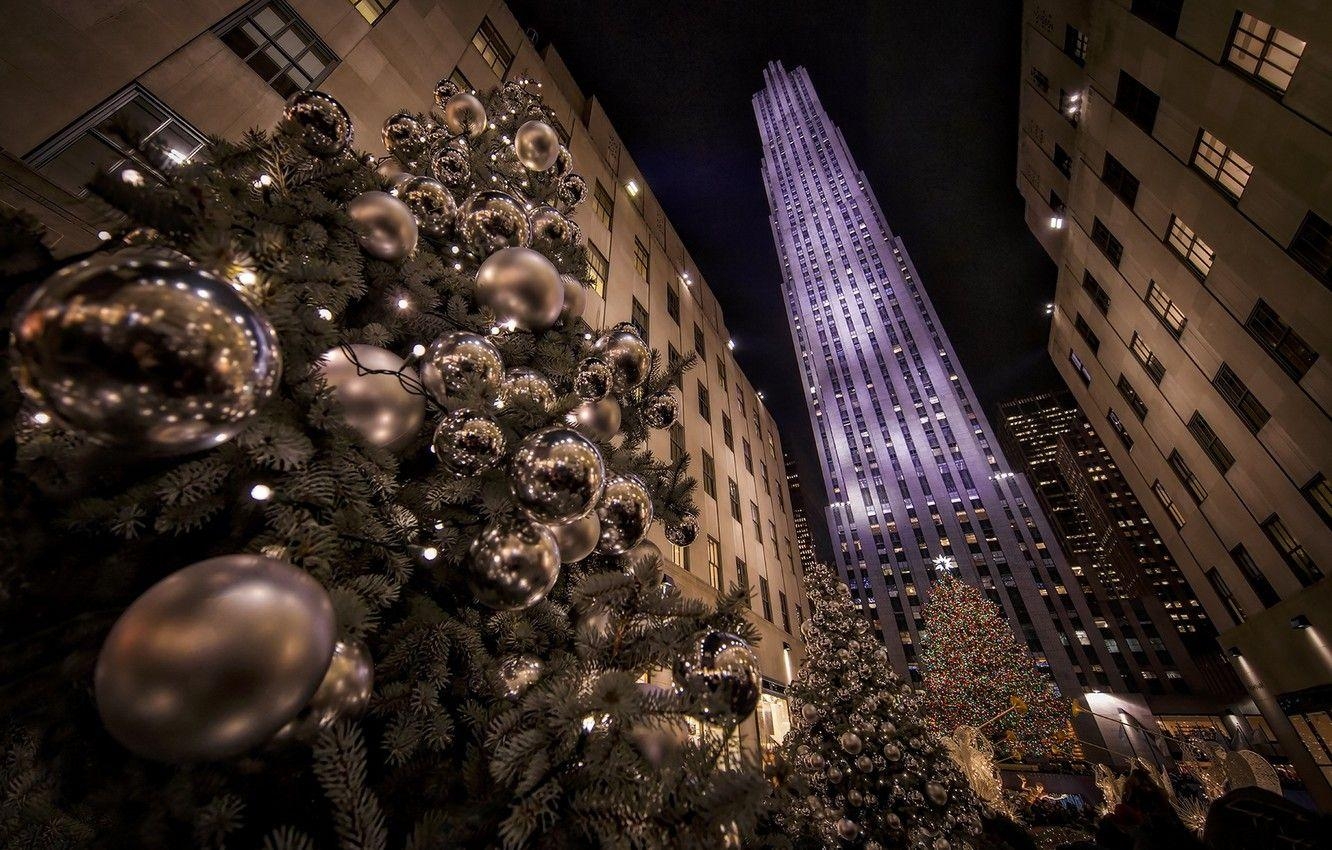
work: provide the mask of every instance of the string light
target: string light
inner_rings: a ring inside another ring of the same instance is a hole
[[[250,497],[256,501],[267,501],[273,494],[272,489],[267,484],[260,483],[254,485],[250,491]]]
[[[49,424],[52,420],[50,414],[44,411],[38,411],[32,415],[32,421],[39,425],[44,425]]]
[[[245,269],[237,274],[237,281],[244,286],[251,286],[255,284],[258,278],[256,273],[253,270]]]
[[[320,318],[326,321],[331,321],[334,317],[332,311],[327,308],[318,308],[317,314]]]
[[[102,241],[107,241],[111,239],[113,235],[108,231],[102,230],[97,233],[98,239]]]
[[[422,344],[417,343],[412,350],[412,355],[418,358],[423,356],[426,352],[426,347]]]
[[[410,306],[410,302],[408,298],[404,296],[397,298],[396,304],[399,310],[407,310]]]
[[[123,182],[135,186],[143,186],[145,179],[141,173],[135,169],[131,168],[126,168],[121,173],[121,178]]]
[[[439,552],[436,547],[430,546],[423,549],[421,553],[422,558],[427,561],[432,561],[438,558]]]

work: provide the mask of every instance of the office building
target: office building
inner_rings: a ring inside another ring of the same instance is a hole
[[[817,562],[817,552],[814,537],[808,520],[806,496],[794,461],[788,452],[784,457],[785,472],[791,500],[791,508],[796,537],[796,545],[802,570]]]

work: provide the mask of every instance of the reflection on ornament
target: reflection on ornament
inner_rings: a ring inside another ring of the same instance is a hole
[[[718,631],[704,631],[696,637],[690,652],[677,661],[674,671],[675,683],[700,702],[700,710],[706,716],[719,716],[741,721],[753,712],[759,700],[761,685],[758,660],[751,646],[738,636]]]
[[[556,398],[555,391],[550,381],[541,372],[525,367],[519,367],[506,371],[498,393],[499,406],[503,408],[525,407],[545,412],[554,405]]]
[[[469,585],[480,603],[499,610],[517,610],[529,607],[544,598],[559,578],[560,558],[555,537],[546,526],[525,519],[507,517],[497,519],[472,544],[467,562]]]
[[[527,216],[521,205],[512,195],[496,190],[485,190],[474,193],[465,200],[458,211],[457,222],[459,233],[472,251],[484,258],[504,248],[526,246],[530,240],[530,228]]]
[[[510,655],[500,661],[497,671],[500,695],[509,699],[517,699],[533,684],[540,678],[544,667],[543,662],[537,657],[530,655]]]
[[[607,397],[600,400],[583,402],[570,412],[568,421],[577,429],[591,438],[603,442],[609,440],[618,432],[621,419],[621,407],[615,399]]]
[[[368,647],[358,639],[336,643],[331,661],[321,683],[313,696],[297,717],[282,727],[274,736],[275,741],[296,740],[309,742],[339,719],[357,717],[364,709],[372,695],[373,679],[373,661]]]
[[[552,326],[558,320],[563,307],[564,289],[557,270],[542,254],[529,248],[512,247],[499,250],[482,262],[476,277],[476,297],[479,304],[490,309],[500,322],[513,322],[522,330],[543,330]]]
[[[543,121],[531,120],[521,125],[514,134],[514,151],[519,161],[527,168],[533,171],[543,172],[555,165],[560,151],[560,143],[559,136],[551,126]]]
[[[596,401],[604,398],[610,392],[614,379],[614,375],[609,365],[599,357],[594,357],[584,360],[575,379],[574,388],[576,394],[586,401]],[[618,417],[613,431],[618,429]]]
[[[471,94],[459,92],[448,99],[442,108],[444,123],[448,130],[455,135],[475,136],[483,132],[487,124],[486,112],[480,100]]]
[[[576,562],[590,555],[594,550],[599,540],[600,532],[600,522],[596,512],[592,511],[587,516],[564,523],[549,525],[550,529],[556,538],[559,549],[561,562],[566,564]]]
[[[331,157],[344,151],[352,144],[354,136],[352,122],[346,110],[337,100],[322,92],[314,90],[302,90],[287,98],[283,118],[300,128],[300,144],[310,153],[319,157]]]
[[[650,351],[635,328],[631,325],[617,327],[598,339],[593,347],[599,357],[606,361],[613,371],[613,390],[619,394],[636,388],[646,380],[650,363]]]
[[[401,184],[398,190],[399,196],[412,212],[416,220],[420,232],[431,238],[440,239],[447,237],[453,230],[457,208],[456,202],[450,191],[438,180],[428,177],[415,177]]]
[[[437,427],[433,442],[434,450],[444,470],[455,477],[466,477],[476,475],[500,462],[504,454],[506,442],[503,432],[499,425],[486,414],[465,408],[453,411],[443,418]]]
[[[425,398],[404,386],[403,372],[405,364],[401,357],[385,349],[368,345],[351,345],[330,350],[321,357],[318,368],[328,386],[334,390],[348,425],[360,432],[364,439],[372,445],[389,448],[398,448],[417,434],[423,422],[425,409]]]

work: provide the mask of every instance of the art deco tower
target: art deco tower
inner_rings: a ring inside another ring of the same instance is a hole
[[[822,108],[806,71],[772,64],[764,72],[766,87],[752,99],[765,151],[762,171],[772,212],[772,225],[782,271],[782,287],[829,496],[828,522],[838,566],[855,599],[872,618],[899,672],[914,673],[923,606],[937,556],[954,557],[964,580],[982,586],[1001,607],[1040,665],[1067,696],[1110,684],[1097,657],[1106,658],[1104,639],[1024,477],[1010,472],[901,239],[893,234],[838,130]]]

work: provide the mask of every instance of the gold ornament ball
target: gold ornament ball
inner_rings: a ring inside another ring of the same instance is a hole
[[[509,490],[516,504],[526,513],[538,522],[550,524],[567,522],[584,516],[594,509],[601,495],[605,473],[602,454],[595,444],[574,429],[553,426],[528,436],[514,453],[509,465]]]
[[[514,142],[514,150],[519,162],[532,171],[543,172],[555,165],[560,152],[560,140],[558,134],[549,124],[539,120],[530,120],[521,125],[515,133]]]
[[[650,351],[636,330],[632,325],[617,327],[599,338],[594,344],[594,351],[611,366],[614,377],[613,390],[618,393],[624,393],[641,385],[647,378],[650,362]]]
[[[498,406],[504,408],[527,407],[546,412],[556,402],[556,393],[549,379],[534,369],[523,367],[517,367],[506,372],[498,393]]]
[[[398,195],[411,211],[414,216],[420,232],[433,239],[444,239],[453,232],[458,205],[451,192],[439,181],[431,177],[414,177],[397,186]]]

